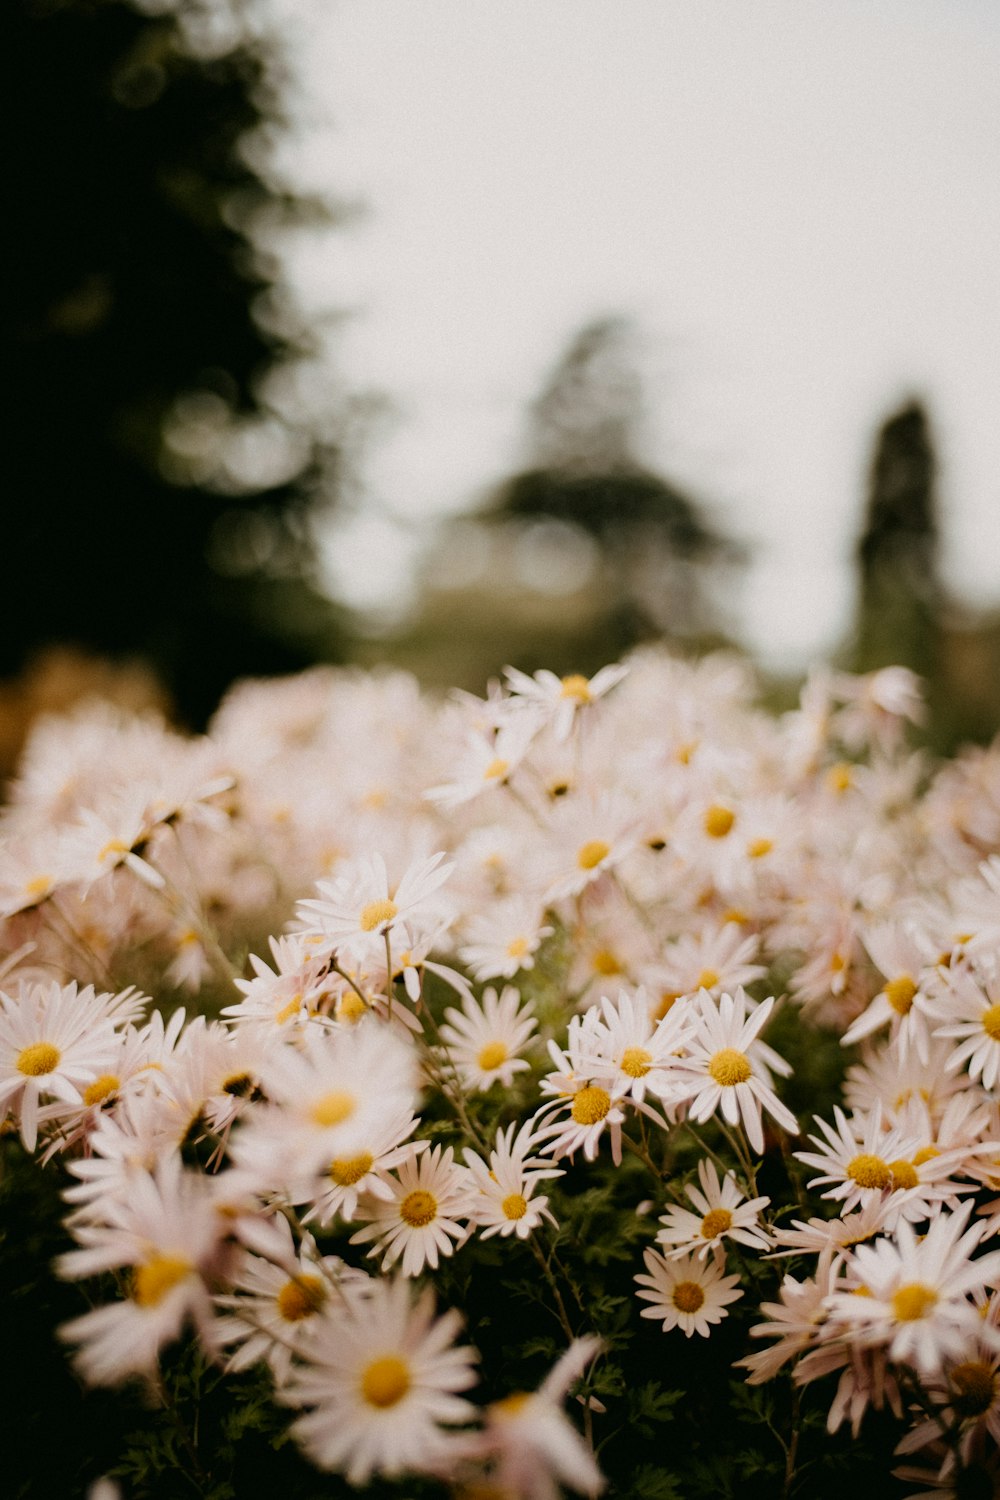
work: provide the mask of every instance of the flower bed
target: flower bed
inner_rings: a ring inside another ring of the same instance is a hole
[[[38,726],[4,814],[0,1060],[8,1221],[29,1209],[36,1276],[19,1304],[46,1308],[79,1381],[59,1402],[74,1451],[70,1489],[131,1496],[384,1493],[548,1500],[562,1490],[632,1497],[841,1494],[845,1480],[890,1494],[993,1494],[1000,1423],[1000,1129],[995,1092],[1000,1062],[1000,753],[982,750],[937,768],[907,748],[906,723],[921,713],[916,681],[904,670],[811,676],[797,710],[776,719],[755,708],[750,670],[726,657],[689,665],[652,650],[588,678],[512,672],[485,697],[430,701],[408,677],[318,670],[296,679],[239,685],[200,740],[96,707]]]

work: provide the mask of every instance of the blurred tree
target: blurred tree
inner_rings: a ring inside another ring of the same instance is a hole
[[[261,225],[294,222],[315,208],[284,189],[268,167],[267,136],[279,122],[277,59],[248,25],[246,0],[5,0],[0,31],[6,66],[6,139],[16,143],[5,178],[7,272],[2,279],[4,363],[10,376],[1,414],[8,496],[5,512],[7,628],[0,650],[0,672],[10,674],[46,643],[67,642],[109,654],[141,654],[155,663],[185,718],[200,722],[232,676],[304,665],[318,616],[308,605],[309,508],[336,460],[336,450],[281,402],[280,380],[308,350],[260,234]]]
[[[877,435],[870,473],[865,525],[857,550],[860,587],[853,666],[858,671],[868,671],[895,663],[905,665],[929,680],[937,678],[941,643],[943,594],[939,576],[939,537],[936,490],[936,465],[927,413],[921,403],[912,399],[885,420]]]
[[[598,549],[605,606],[599,624],[598,657],[616,655],[644,639],[664,634],[705,639],[718,632],[698,565],[737,559],[737,549],[714,532],[699,514],[694,500],[648,469],[638,455],[638,432],[642,414],[642,386],[631,354],[629,325],[620,318],[602,318],[584,327],[572,340],[530,411],[529,466],[504,484],[487,507],[496,519],[522,524],[554,521],[590,538]]]

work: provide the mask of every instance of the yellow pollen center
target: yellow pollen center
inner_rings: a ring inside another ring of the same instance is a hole
[[[726,837],[733,827],[735,820],[735,813],[729,808],[720,804],[714,804],[705,811],[703,825],[706,833],[713,838],[720,839]]]
[[[572,1118],[577,1124],[592,1125],[604,1119],[611,1108],[611,1100],[609,1094],[602,1088],[595,1086],[586,1086],[574,1095],[571,1110]]]
[[[996,1395],[996,1374],[990,1366],[981,1361],[969,1360],[952,1367],[948,1377],[954,1393],[954,1406],[962,1417],[977,1417],[983,1415],[993,1403]]]
[[[507,956],[511,958],[521,958],[527,955],[529,945],[527,939],[523,936],[517,936],[508,943],[506,950]]]
[[[581,674],[571,674],[561,678],[561,697],[574,699],[581,705],[589,704],[592,700],[588,679]]]
[[[501,1208],[506,1218],[510,1220],[519,1220],[527,1213],[527,1201],[521,1193],[513,1193],[502,1199]]]
[[[992,1006],[986,1010],[982,1017],[982,1026],[985,1033],[994,1041],[1000,1041],[1000,1004]]]
[[[405,1222],[413,1227],[423,1227],[432,1222],[437,1214],[437,1199],[427,1190],[414,1190],[407,1194],[400,1204],[400,1215]]]
[[[712,1079],[721,1086],[730,1087],[746,1082],[752,1077],[752,1070],[749,1060],[745,1054],[733,1048],[725,1048],[716,1053],[709,1061],[708,1071]]]
[[[87,1087],[83,1094],[83,1103],[89,1107],[100,1104],[116,1092],[121,1084],[118,1075],[106,1074],[100,1076]]]
[[[755,859],[759,859],[764,857],[772,851],[774,846],[772,839],[765,837],[760,837],[751,841],[747,848],[747,852],[750,858]]]
[[[411,1384],[409,1366],[397,1356],[382,1356],[368,1364],[363,1373],[361,1385],[363,1397],[369,1405],[382,1409],[394,1406],[407,1394]]]
[[[932,1311],[938,1300],[936,1292],[922,1283],[909,1283],[899,1287],[892,1297],[891,1302],[893,1313],[897,1320],[903,1322],[917,1321],[922,1319]]]
[[[508,1058],[508,1050],[505,1044],[501,1041],[494,1040],[485,1044],[480,1051],[477,1058],[478,1067],[485,1073],[501,1066]]]
[[[748,914],[744,909],[734,907],[726,910],[723,914],[722,919],[724,923],[730,923],[741,926],[747,923],[750,919]]]
[[[47,874],[31,878],[24,887],[25,893],[30,897],[37,897],[48,893],[53,883],[53,878]]]
[[[502,779],[506,774],[510,768],[509,762],[502,758],[494,758],[484,770],[483,775],[485,780],[497,779]]]
[[[891,1185],[894,1190],[911,1189],[919,1185],[919,1177],[913,1165],[904,1159],[899,1159],[888,1163],[891,1175]]]
[[[373,1156],[367,1152],[363,1152],[356,1157],[344,1159],[337,1158],[332,1161],[329,1170],[330,1177],[338,1186],[351,1186],[363,1178],[371,1168],[373,1164]]]
[[[609,976],[622,972],[621,964],[613,951],[606,948],[596,950],[592,957],[591,964],[595,972],[602,975]]]
[[[97,856],[98,863],[102,863],[108,858],[114,855],[126,855],[129,851],[129,845],[121,840],[117,839],[112,839],[105,844],[99,852]]]
[[[666,1016],[680,997],[680,992],[663,991],[655,1007],[651,1013],[651,1020],[661,1020]]]
[[[610,845],[602,840],[591,840],[584,843],[580,848],[577,855],[577,861],[579,868],[586,870],[594,869],[610,854]]]
[[[643,1047],[629,1047],[624,1051],[620,1065],[621,1069],[627,1076],[638,1079],[648,1075],[653,1060],[651,1054]]]
[[[298,1011],[302,1001],[302,996],[298,993],[275,1013],[275,1021],[277,1025],[282,1025],[293,1017]]]
[[[28,1076],[35,1077],[50,1073],[58,1066],[61,1055],[59,1050],[49,1042],[40,1042],[28,1046],[19,1053],[16,1065],[19,1071]]]
[[[929,1145],[916,1152],[913,1158],[913,1162],[914,1166],[920,1166],[936,1157],[940,1154],[939,1149],[932,1145]]]
[[[702,1306],[705,1300],[704,1292],[699,1284],[693,1281],[681,1281],[676,1284],[672,1293],[672,1302],[679,1312],[688,1314],[697,1312]]]
[[[132,1278],[132,1298],[140,1307],[152,1307],[158,1305],[173,1288],[194,1270],[191,1262],[180,1256],[161,1255],[135,1268]]]
[[[833,792],[842,793],[848,790],[853,785],[853,776],[852,767],[847,763],[842,762],[831,767],[827,773],[827,785]]]
[[[890,1186],[892,1179],[892,1169],[883,1159],[873,1154],[859,1153],[849,1162],[846,1169],[846,1175],[860,1187],[868,1189],[883,1189]]]
[[[316,1313],[326,1300],[326,1289],[322,1280],[317,1276],[309,1274],[301,1274],[291,1279],[282,1286],[277,1297],[277,1307],[282,1318],[289,1322],[298,1322]]]
[[[703,1218],[700,1232],[703,1238],[711,1239],[728,1231],[732,1224],[732,1214],[730,1210],[721,1207],[717,1207],[710,1210]]]
[[[345,994],[338,1000],[336,1009],[337,1019],[345,1024],[355,1024],[366,1012],[367,1008],[363,1000],[353,991]]]
[[[714,969],[710,968],[706,968],[701,971],[698,977],[696,988],[704,988],[709,990],[719,983],[719,973]]]
[[[313,1122],[322,1127],[334,1126],[343,1122],[353,1114],[356,1107],[356,1100],[354,1095],[346,1091],[334,1090],[323,1096],[314,1103],[310,1111],[310,1116]]]
[[[369,902],[362,910],[360,916],[360,924],[362,931],[371,932],[380,926],[393,920],[397,914],[398,908],[393,901],[387,899]]]
[[[884,988],[884,992],[890,1006],[898,1015],[903,1016],[908,1014],[912,1006],[914,997],[917,991],[917,987],[910,975],[903,975],[887,982]]]
[[[524,1408],[531,1398],[531,1392],[514,1392],[492,1404],[491,1412],[502,1417],[514,1417]]]

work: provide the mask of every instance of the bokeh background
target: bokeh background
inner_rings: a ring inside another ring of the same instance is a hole
[[[589,672],[643,640],[664,636],[688,652],[726,645],[757,657],[775,702],[786,701],[813,659],[862,670],[900,661],[927,678],[935,748],[992,736],[1000,725],[1000,11],[992,0],[759,0],[692,7],[683,0],[191,0],[6,0],[0,26],[8,77],[3,290],[6,622],[0,641],[0,762],[8,772],[33,715],[95,691],[200,728],[234,677],[298,670],[315,661],[397,662],[431,685],[482,689],[505,664]]]

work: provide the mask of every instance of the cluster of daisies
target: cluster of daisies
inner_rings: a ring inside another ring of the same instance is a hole
[[[1000,945],[1000,750],[971,751],[939,769],[907,749],[907,725],[922,713],[918,685],[906,670],[810,676],[796,710],[777,718],[757,710],[749,668],[728,657],[687,664],[651,649],[591,677],[509,671],[485,696],[430,701],[408,677],[319,670],[294,679],[239,685],[199,740],[95,706],[37,727],[0,823],[0,1100],[7,1135],[65,1170],[70,1249],[57,1268],[69,1280],[99,1277],[117,1292],[61,1329],[83,1378],[97,1385],[154,1377],[162,1348],[185,1333],[233,1372],[264,1362],[308,1457],[361,1487],[376,1475],[422,1474],[477,1493],[550,1500],[560,1486],[595,1495],[604,1485],[588,1435],[601,1403],[583,1401],[588,1437],[567,1414],[566,1396],[603,1358],[601,1338],[566,1311],[553,1250],[561,1192],[601,1161],[642,1163],[648,1242],[635,1269],[635,1316],[706,1339],[747,1289],[747,1259],[793,1263],[751,1334],[766,1343],[741,1361],[752,1384],[788,1370],[800,1386],[829,1376],[831,1429],[888,1406],[901,1420],[902,1473],[947,1494],[973,1464],[993,1473],[1000,1435]],[[497,1394],[455,1309],[438,1310],[434,1274],[473,1241],[493,1237],[534,1255],[565,1336],[565,1352],[536,1389]],[[801,1125],[781,1095],[791,1067],[763,1036],[779,1009],[850,1047],[842,1105]],[[780,1205],[757,1192],[759,1161],[775,1156],[796,1194]]]

